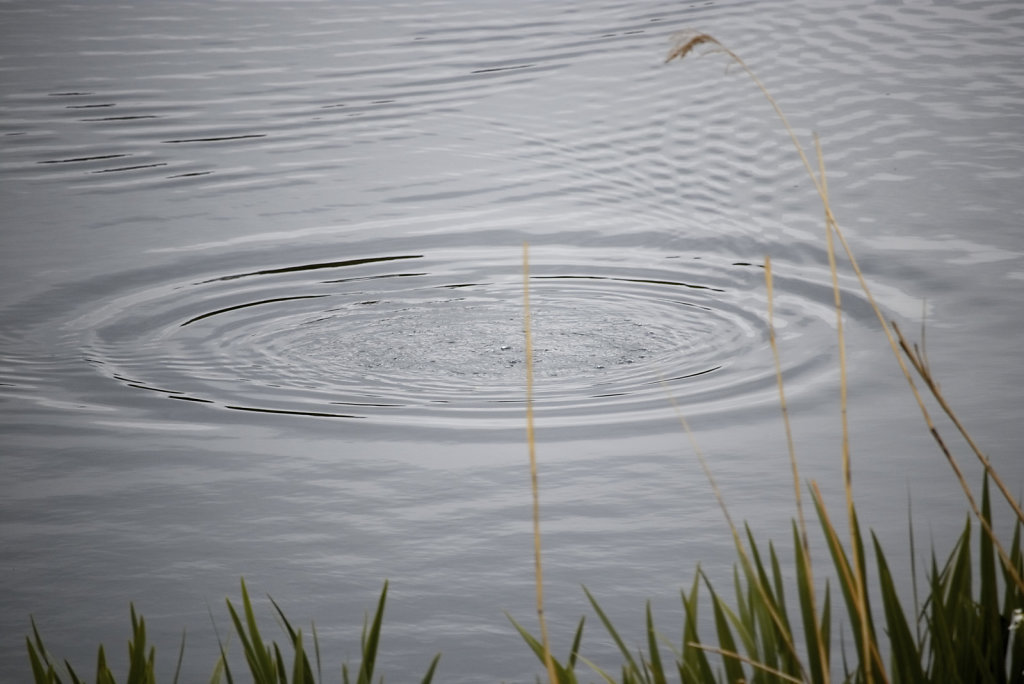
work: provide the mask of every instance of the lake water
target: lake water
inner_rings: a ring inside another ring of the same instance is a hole
[[[88,673],[99,641],[121,662],[131,600],[145,617],[162,675],[172,672],[180,631],[186,628],[185,681],[209,677],[216,656],[210,614],[229,632],[223,597],[237,598],[241,575],[257,597],[270,593],[297,625],[316,623],[331,671],[356,651],[362,617],[390,579],[381,668],[388,680],[410,681],[441,651],[440,682],[530,681],[540,669],[504,614],[534,626],[530,489],[524,418],[523,243],[529,241],[546,594],[556,652],[565,655],[588,588],[637,643],[644,600],[651,599],[665,633],[678,642],[679,588],[688,587],[698,563],[726,589],[734,554],[724,522],[668,396],[693,426],[736,519],[749,519],[761,538],[788,541],[793,495],[768,338],[763,259],[770,254],[776,279],[776,321],[801,467],[840,506],[836,329],[820,205],[789,140],[760,92],[719,53],[663,64],[673,33],[690,27],[711,33],[750,63],[806,142],[820,134],[835,211],[885,312],[917,340],[924,319],[929,357],[944,391],[1013,489],[1024,487],[1021,459],[1024,371],[1024,8],[1018,2],[318,2],[14,2],[0,4],[0,608],[0,680],[21,682],[29,675],[23,642],[32,614],[51,650]],[[855,488],[865,522],[879,531],[900,568],[910,499],[919,539],[943,549],[965,521],[963,497],[930,438],[865,298],[845,265],[841,282],[848,338]],[[610,642],[591,619],[584,655],[615,666]],[[943,421],[939,421],[975,483],[978,471]],[[261,597],[267,634],[280,638]]]

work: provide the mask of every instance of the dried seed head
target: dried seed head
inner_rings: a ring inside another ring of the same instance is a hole
[[[675,59],[682,59],[695,48],[702,44],[709,43],[722,47],[718,40],[708,34],[687,31],[679,34],[675,37],[675,44],[666,58],[666,63]]]

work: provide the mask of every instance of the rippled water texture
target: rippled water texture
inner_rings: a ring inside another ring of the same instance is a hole
[[[652,597],[670,632],[678,621],[677,594],[697,565],[723,573],[732,561],[730,542],[678,421],[687,417],[739,519],[750,518],[776,539],[785,538],[793,498],[769,340],[764,265],[770,255],[775,276],[774,316],[803,472],[833,492],[838,480],[837,325],[819,202],[790,141],[760,92],[719,53],[663,64],[674,32],[691,27],[712,33],[745,59],[776,97],[805,143],[820,134],[833,205],[885,315],[919,338],[924,320],[931,363],[954,404],[1012,486],[1020,486],[1021,330],[1024,287],[1024,10],[1012,2],[391,3],[7,3],[0,6],[0,466],[1,680],[27,676],[21,638],[33,613],[52,650],[87,669],[97,641],[118,644],[126,635],[129,600],[143,612],[168,670],[181,627],[189,629],[188,678],[208,677],[215,656],[209,617],[244,573],[255,593],[270,592],[298,623],[314,618],[325,644],[345,654],[385,577],[392,581],[383,667],[392,680],[417,676],[440,649],[442,681],[528,681],[535,667],[502,612],[527,620],[532,612],[532,548],[525,446],[524,243],[528,244],[549,604],[559,651],[565,651],[585,583],[628,632]],[[867,520],[902,545],[908,488],[926,539],[960,527],[964,506],[925,432],[864,293],[845,266],[839,280],[848,352],[856,482]],[[607,645],[594,629],[590,657],[602,662]]]

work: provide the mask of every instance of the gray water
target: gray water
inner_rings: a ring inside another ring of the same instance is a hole
[[[803,478],[815,478],[839,506],[838,353],[821,209],[792,145],[759,91],[720,54],[663,65],[673,33],[689,27],[712,33],[745,59],[774,94],[806,146],[816,131],[823,145],[833,205],[884,312],[917,340],[923,320],[931,365],[956,409],[1013,489],[1024,484],[1019,423],[1024,406],[1020,344],[1024,279],[1024,9],[1016,2],[312,3],[4,3],[0,8],[0,436],[0,680],[21,681],[29,674],[22,643],[32,614],[52,651],[88,672],[100,641],[121,661],[130,601],[145,615],[162,674],[169,674],[184,627],[186,682],[208,677],[216,656],[211,611],[222,635],[229,629],[223,597],[237,598],[241,575],[256,596],[272,595],[297,625],[315,622],[331,669],[356,652],[362,617],[390,579],[381,668],[390,681],[417,678],[439,650],[441,682],[531,681],[538,668],[504,615],[534,625],[529,481],[524,419],[523,242],[529,242],[546,591],[556,651],[565,654],[589,587],[626,635],[635,634],[648,598],[668,636],[678,639],[678,594],[699,564],[725,588],[734,556],[724,522],[668,396],[690,422],[736,518],[786,545],[793,496],[768,336],[763,260],[772,257],[777,328]],[[964,522],[963,498],[929,437],[863,293],[845,267],[841,284],[848,341],[855,486],[863,518],[890,543],[900,568],[910,499],[919,538],[942,549]],[[612,665],[611,644],[591,620],[584,655]],[[978,472],[954,439],[973,483]],[[279,638],[261,597],[268,635]]]

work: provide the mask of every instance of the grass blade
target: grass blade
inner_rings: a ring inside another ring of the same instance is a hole
[[[657,642],[657,635],[654,627],[650,601],[648,601],[646,607],[646,626],[648,641],[648,648],[650,659],[650,670],[655,684],[667,684]]]
[[[727,614],[727,608],[717,594],[711,589],[711,598],[719,645],[725,652],[738,653],[730,625],[730,617],[735,618],[735,613]],[[746,679],[745,673],[738,659],[722,655],[727,680],[731,682],[742,681]],[[754,645],[749,633],[744,629],[745,635],[749,640],[747,646]],[[756,644],[752,652],[756,652]]]
[[[184,657],[186,637],[186,632],[183,630],[175,669],[172,681],[172,684],[178,684]]]
[[[876,536],[872,534],[880,584],[879,588],[886,621],[892,660],[892,676],[895,681],[910,683],[927,681],[924,670],[921,664],[920,649],[904,613],[885,555]]]
[[[387,592],[389,584],[385,581],[374,617],[369,632],[364,628],[362,640],[362,661],[357,679],[357,684],[371,684],[378,648]]]
[[[590,592],[584,586],[584,592],[605,628],[616,644],[624,658],[630,670],[638,673],[643,671],[638,666],[632,655],[606,615]]]
[[[702,572],[699,565],[689,593],[681,593],[682,602],[684,610],[684,623],[682,641],[682,652],[679,659],[680,678],[684,681],[701,682],[709,682],[716,681],[705,651],[700,648],[700,640],[697,628],[698,606],[698,590]]]
[[[245,625],[229,600],[226,601],[230,616],[243,646],[243,650],[255,684],[277,684],[277,674],[274,660],[269,649],[263,643],[245,584],[244,579],[241,579],[242,606],[245,617]]]

